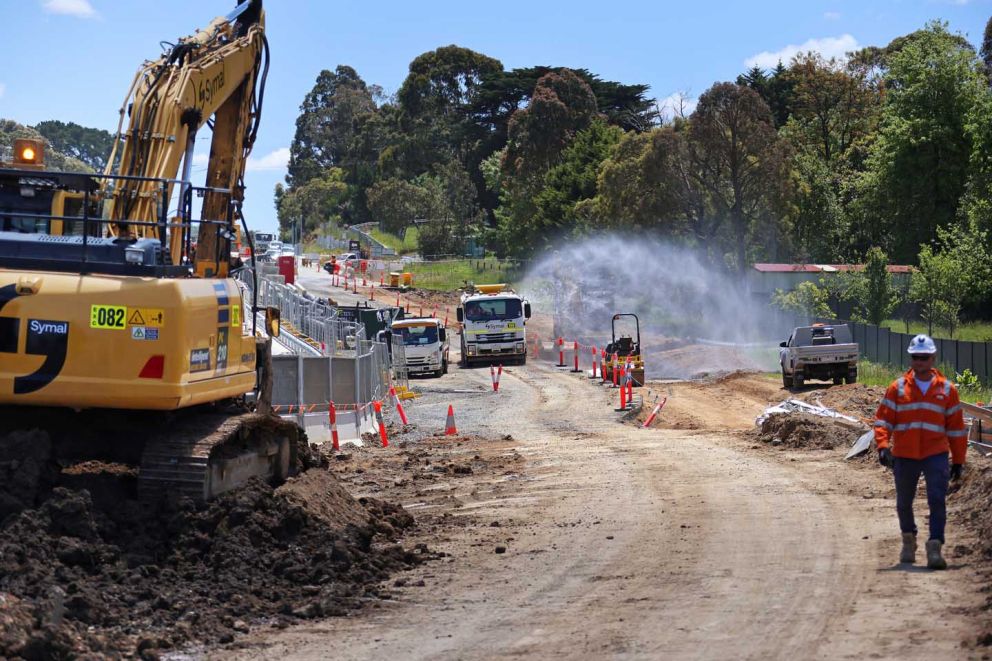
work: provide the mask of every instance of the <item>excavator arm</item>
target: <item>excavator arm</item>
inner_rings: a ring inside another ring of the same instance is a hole
[[[186,254],[183,223],[189,222],[193,148],[197,132],[212,119],[213,132],[194,265],[198,277],[225,277],[228,271],[231,242],[237,230],[235,222],[243,197],[243,173],[255,136],[268,57],[261,0],[247,0],[227,16],[214,19],[207,27],[181,40],[156,61],[146,62],[137,72],[120,112],[117,139],[105,173],[116,176],[106,179],[104,197],[110,200],[110,232],[112,236],[162,239],[158,222],[163,205],[169,204],[174,192],[173,185],[162,186],[161,179],[180,184],[179,218],[173,221],[167,238],[171,263],[179,265]]]

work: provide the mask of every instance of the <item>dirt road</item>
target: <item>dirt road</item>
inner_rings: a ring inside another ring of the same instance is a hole
[[[422,540],[450,556],[414,569],[393,584],[395,598],[350,616],[278,631],[260,629],[210,657],[251,659],[488,658],[956,658],[975,653],[961,645],[978,633],[974,622],[961,611],[979,605],[974,568],[949,545],[952,570],[940,573],[896,565],[898,533],[889,484],[873,465],[843,465],[835,452],[799,452],[761,448],[743,432],[768,400],[780,399],[779,386],[758,376],[720,387],[672,385],[670,416],[693,416],[682,428],[643,430],[619,423],[610,392],[581,377],[532,360],[527,366],[505,369],[499,394],[491,393],[488,369],[454,369],[445,379],[413,382],[424,395],[407,406],[414,427],[407,445],[438,443],[430,434],[441,429],[448,403],[454,404],[459,432],[488,439],[458,448],[469,457],[521,455],[517,468],[486,477],[446,480],[398,495],[415,518],[446,523],[422,527]]]

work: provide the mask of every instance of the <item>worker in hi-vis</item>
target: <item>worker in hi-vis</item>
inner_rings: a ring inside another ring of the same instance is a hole
[[[929,538],[926,544],[927,566],[934,569],[946,569],[946,562],[941,555],[946,519],[946,497],[949,481],[960,478],[966,458],[967,435],[957,389],[935,366],[937,349],[934,342],[928,335],[920,334],[911,339],[908,349],[912,368],[888,386],[885,396],[877,410],[874,429],[879,461],[882,465],[893,469],[896,489],[896,505],[902,536],[901,563],[915,563],[917,528],[915,524],[912,507],[920,475],[924,475],[929,509]]]

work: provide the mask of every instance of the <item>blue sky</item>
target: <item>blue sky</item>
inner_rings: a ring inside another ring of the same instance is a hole
[[[506,68],[543,65],[585,68],[607,80],[651,85],[650,95],[663,100],[682,91],[692,100],[716,81],[732,80],[754,61],[769,67],[781,56],[786,60],[800,48],[837,56],[855,47],[886,44],[893,38],[922,27],[928,20],[942,19],[977,45],[992,10],[992,0],[776,0],[728,3],[699,0],[692,2],[621,3],[579,0],[542,2],[511,0],[489,3],[444,0],[435,2],[267,0],[267,34],[272,54],[262,122],[246,181],[246,217],[254,229],[276,229],[271,190],[283,177],[299,106],[320,70],[347,63],[366,80],[396,92],[414,56],[453,43],[499,59]],[[115,131],[117,111],[137,67],[160,54],[159,41],[175,41],[232,9],[234,0],[0,0],[0,20],[5,32],[0,51],[6,65],[0,71],[0,117],[31,125],[50,118]],[[204,154],[209,132],[201,132]]]

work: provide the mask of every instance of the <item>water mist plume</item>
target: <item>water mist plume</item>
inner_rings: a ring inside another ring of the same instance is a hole
[[[777,343],[789,334],[767,302],[752,300],[744,282],[702,261],[695,252],[656,240],[608,235],[562,244],[558,250],[531,266],[519,286],[537,310],[554,316],[554,336],[602,348],[611,340],[611,321],[614,313],[633,313],[639,316],[644,358],[649,378],[690,378],[739,370],[777,370]],[[634,325],[627,317],[617,321],[617,335],[633,335]]]

